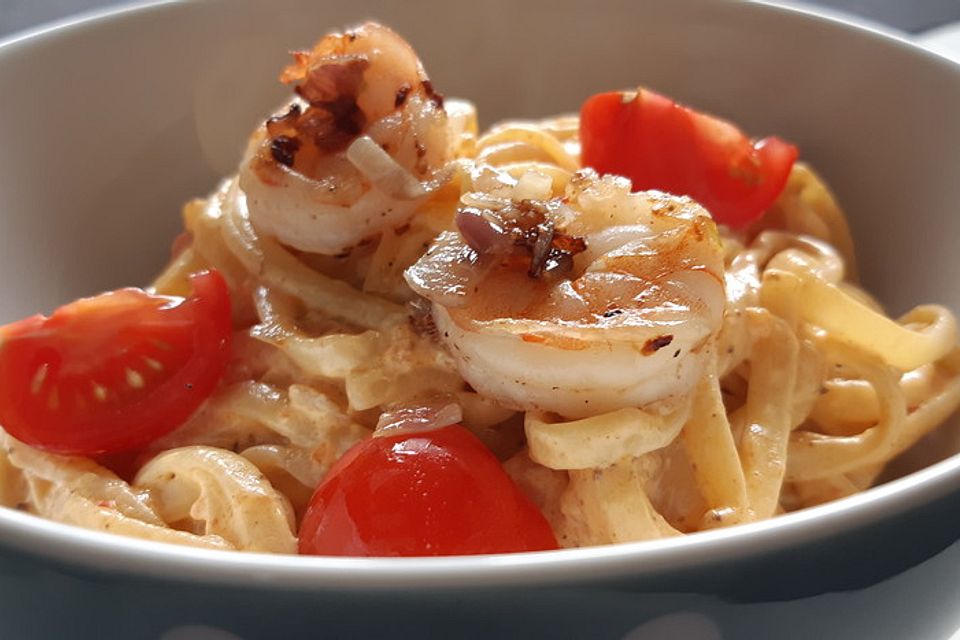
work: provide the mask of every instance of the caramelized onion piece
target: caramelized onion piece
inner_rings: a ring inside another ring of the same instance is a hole
[[[373,437],[395,436],[410,433],[419,433],[431,431],[461,422],[463,417],[461,408],[454,397],[448,394],[441,394],[424,398],[418,398],[390,407],[381,414],[374,432]]]
[[[480,255],[464,241],[460,234],[450,231],[445,231],[438,236],[425,254],[434,259],[428,260],[421,259],[405,271],[404,278],[414,292],[434,302],[450,307],[455,307],[463,304],[476,282],[482,279],[485,272],[485,265],[481,263]]]
[[[479,253],[494,253],[508,248],[512,243],[510,234],[491,216],[490,212],[474,207],[467,206],[459,208],[455,218],[455,222],[466,243],[473,249]]]

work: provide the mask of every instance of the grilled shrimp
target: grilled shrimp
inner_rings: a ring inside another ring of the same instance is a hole
[[[562,198],[550,198],[552,180],[533,171],[516,180],[487,168],[474,175],[474,192],[463,195],[456,217],[458,230],[442,233],[423,257],[404,274],[413,289],[432,302],[431,313],[439,338],[451,351],[465,380],[478,391],[511,408],[554,412],[573,419],[628,407],[637,407],[689,391],[701,374],[712,338],[719,332],[724,311],[723,256],[716,228],[706,211],[690,199],[657,192],[631,193],[628,180],[584,170],[575,174]]]
[[[240,185],[246,196],[252,222],[257,229],[296,249],[335,256],[384,230],[401,226],[410,219],[418,203],[443,180],[444,170],[454,151],[442,97],[434,91],[413,48],[392,30],[375,23],[367,23],[349,31],[327,35],[309,52],[297,52],[294,63],[281,74],[281,81],[294,85],[296,97],[255,132],[240,170]]]

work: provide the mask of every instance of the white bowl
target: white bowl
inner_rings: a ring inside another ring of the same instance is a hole
[[[589,3],[559,0],[397,3],[369,0],[359,2],[214,0],[166,3],[110,12],[6,41],[0,54],[0,322],[48,309],[77,296],[148,280],[163,264],[183,200],[207,193],[221,175],[232,172],[247,133],[284,95],[275,78],[290,49],[307,45],[329,29],[373,16],[395,27],[418,47],[436,87],[476,101],[484,120],[572,111],[592,92],[641,83],[740,123],[747,131],[778,134],[799,144],[803,155],[828,179],[851,218],[866,284],[896,312],[920,301],[938,301],[960,310],[957,285],[960,189],[960,66],[885,34],[773,5],[702,0]],[[935,446],[913,456],[932,466],[845,500],[748,526],[653,542],[513,556],[433,559],[346,559],[283,557],[199,551],[98,534],[0,509],[0,634],[4,637],[204,637],[198,625],[226,629],[247,640],[292,634],[442,637],[683,637],[871,638],[946,637],[960,622],[953,606],[960,594],[960,464],[955,429],[948,429]]]

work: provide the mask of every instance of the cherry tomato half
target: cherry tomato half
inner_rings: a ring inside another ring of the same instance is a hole
[[[39,315],[0,327],[0,423],[11,435],[32,446],[57,453],[91,455],[127,451],[144,445],[182,424],[213,391],[228,361],[232,328],[229,293],[223,277],[215,270],[192,275],[193,296],[186,298],[151,295],[139,289],[124,289],[75,301],[56,310],[49,318]]]
[[[459,424],[428,432],[366,439],[350,450],[335,464],[312,498],[300,528],[300,550],[301,554],[350,556],[429,556],[521,552],[558,548],[547,520],[507,475],[494,455],[471,433]]]
[[[783,190],[799,151],[795,146],[773,136],[753,142],[731,123],[690,109],[654,92],[641,88],[635,92],[614,92],[598,94],[588,99],[581,108],[580,125],[583,165],[592,167],[602,174],[609,173],[629,177],[635,190],[655,189],[692,197],[710,211],[715,221],[740,228],[761,217]]]

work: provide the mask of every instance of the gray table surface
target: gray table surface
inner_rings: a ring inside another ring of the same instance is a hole
[[[960,0],[806,0],[807,4],[818,5],[865,17],[883,24],[912,33],[919,33],[928,29],[954,21],[960,21]],[[0,0],[0,38],[51,21],[94,9],[123,4],[120,0]]]

